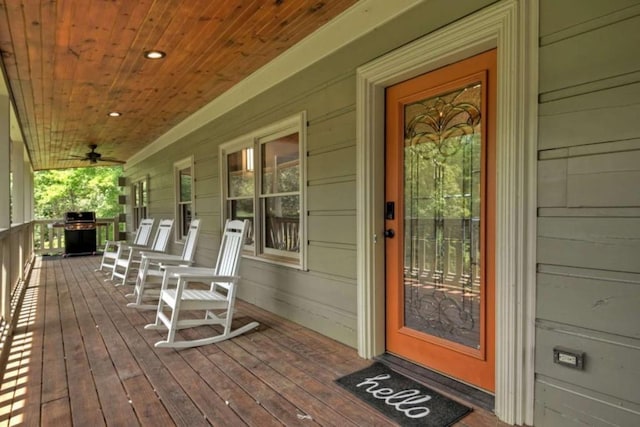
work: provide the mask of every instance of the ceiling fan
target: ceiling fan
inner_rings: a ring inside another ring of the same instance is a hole
[[[120,164],[127,163],[124,161],[108,157],[103,157],[100,153],[96,152],[97,146],[96,144],[91,144],[87,147],[89,147],[91,151],[86,153],[84,156],[80,155],[71,155],[70,154],[71,158],[62,160],[80,160],[89,161],[89,163],[94,164],[98,163],[99,161]]]

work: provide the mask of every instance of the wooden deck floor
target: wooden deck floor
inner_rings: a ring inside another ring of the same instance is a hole
[[[162,334],[142,329],[144,325],[152,321],[154,313],[127,308],[125,294],[129,289],[114,287],[103,274],[94,272],[99,263],[99,257],[77,257],[64,259],[37,258],[21,309],[0,393],[0,425],[151,426],[180,425],[256,426],[289,425],[381,426],[395,424],[333,383],[336,378],[369,365],[370,361],[360,359],[354,350],[314,332],[245,303],[239,303],[238,320],[256,319],[262,324],[258,330],[219,344],[178,351],[152,347]],[[504,425],[488,412],[477,409],[457,425],[472,427]],[[199,336],[204,329],[181,332],[189,338]]]

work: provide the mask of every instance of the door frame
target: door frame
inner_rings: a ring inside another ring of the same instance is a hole
[[[385,352],[385,313],[384,211],[384,175],[378,172],[384,170],[384,89],[394,84],[493,48],[498,50],[498,66],[496,150],[496,300],[496,371],[495,414],[506,423],[533,424],[535,304],[537,100],[538,62],[538,1],[503,0],[379,58],[359,68],[356,73],[357,87],[356,111],[357,121],[356,147],[357,153],[357,273],[358,351],[361,357],[371,358]]]

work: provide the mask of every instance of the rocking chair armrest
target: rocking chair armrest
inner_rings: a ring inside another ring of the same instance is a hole
[[[126,243],[126,241],[122,240],[106,240],[105,243],[105,245],[118,245]]]
[[[137,251],[148,250],[147,246],[142,246],[131,244],[124,242],[122,242],[117,245],[123,250],[128,251]]]
[[[193,265],[193,261],[186,260],[180,259],[175,259],[177,260],[161,261],[159,263],[159,268],[164,271],[168,268],[174,268],[172,267],[183,268],[189,268]]]
[[[151,258],[157,256],[170,255],[163,251],[156,251],[152,249],[144,247],[142,248],[133,248],[133,249],[140,257],[144,256],[148,258]]]
[[[169,276],[170,275],[174,277],[191,275],[206,276],[212,276],[216,274],[215,269],[206,267],[196,267],[188,266],[172,265],[168,265],[163,267]]]
[[[142,249],[147,248],[147,246],[145,245],[141,245],[133,243],[129,243],[125,241],[118,241],[118,244],[129,248]]]
[[[175,276],[180,279],[179,282],[214,282],[229,283],[233,283],[237,282],[240,278],[240,276],[213,275],[202,275],[186,273],[184,274],[181,273]]]
[[[154,258],[149,258],[150,262],[157,264],[159,269],[163,271],[174,268],[190,268],[194,261],[189,260],[185,260],[178,256],[168,258],[160,258],[162,257]]]
[[[218,275],[213,268],[194,267],[176,266],[165,266],[166,274],[174,278],[185,279],[188,281],[196,281],[211,282],[215,281],[224,282],[235,282],[239,280],[241,276]]]
[[[176,255],[157,252],[143,251],[141,253],[141,257],[145,258],[151,262],[164,263],[170,263],[178,261],[182,263],[188,263],[189,261],[183,259],[180,255]]]

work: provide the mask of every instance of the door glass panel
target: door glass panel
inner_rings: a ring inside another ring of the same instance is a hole
[[[404,323],[409,328],[476,349],[480,347],[480,311],[481,307],[480,278],[480,262],[482,134],[480,113],[483,88],[480,83],[474,83],[457,90],[405,105],[404,110],[404,196],[405,206],[404,229]]]

